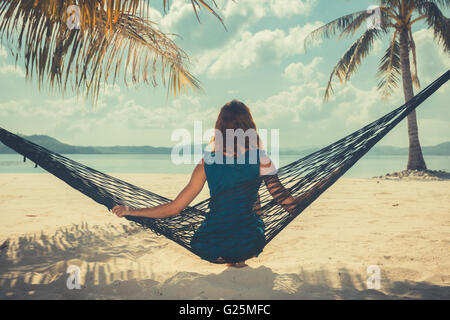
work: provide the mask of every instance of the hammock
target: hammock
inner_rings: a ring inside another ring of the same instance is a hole
[[[278,169],[277,177],[287,192],[296,198],[303,198],[293,210],[286,210],[280,203],[279,199],[262,184],[259,185],[259,196],[257,206],[264,225],[265,240],[261,245],[261,250],[284,228],[328,188],[413,110],[450,79],[450,69],[439,78],[405,104],[375,121],[322,149]],[[126,205],[132,208],[151,207],[170,202],[169,199],[88,167],[20,137],[0,127],[0,141],[9,147],[65,182],[74,188],[110,210],[117,204]],[[151,218],[126,216],[127,219],[166,237],[196,254],[191,245],[191,241],[196,231],[211,212],[209,203],[221,197],[232,203],[249,188],[255,188],[255,181],[244,182],[235,190],[229,190],[185,209],[178,215],[166,218],[155,219]],[[242,221],[221,221],[225,225],[238,231],[247,228],[244,216]],[[243,257],[228,257],[219,263],[238,262]],[[284,192],[280,192],[278,197],[285,197]],[[229,240],[218,234],[224,241]],[[267,178],[261,177],[259,183]]]

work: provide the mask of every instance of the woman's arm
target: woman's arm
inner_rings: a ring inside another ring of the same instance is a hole
[[[290,193],[282,184],[279,179],[277,174],[267,176],[264,180],[267,188],[270,193],[277,203],[289,212],[291,212],[296,208],[297,201]]]
[[[269,192],[276,201],[280,205],[285,209],[290,212],[295,209],[296,199],[291,195],[289,191],[285,189],[285,188],[280,181],[276,172],[276,168],[268,156],[264,154],[260,159],[260,175],[265,177],[264,180],[266,186]]]
[[[295,198],[291,194],[282,184],[279,179],[275,168],[270,159],[266,155],[265,158],[261,157],[260,174],[265,177],[264,179],[266,186],[268,190],[271,194],[278,204],[291,213],[295,213],[295,210],[298,205],[307,199],[315,192],[320,189],[324,188],[329,180],[343,169],[342,165],[336,168],[326,177],[319,181],[312,187],[309,190]]]
[[[203,161],[197,165],[192,174],[190,181],[172,202],[149,208],[137,209],[133,210],[125,206],[116,205],[111,211],[119,217],[130,216],[138,216],[152,218],[163,218],[177,215],[190,204],[195,197],[199,194],[205,184],[206,178],[204,167],[204,161]]]

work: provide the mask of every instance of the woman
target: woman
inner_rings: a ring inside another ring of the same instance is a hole
[[[199,256],[211,262],[220,263],[227,261],[234,261],[227,266],[240,267],[246,266],[245,260],[258,255],[262,250],[265,242],[264,229],[264,224],[260,216],[258,192],[262,176],[268,189],[277,202],[288,211],[295,211],[296,204],[307,195],[294,199],[281,184],[276,175],[275,167],[262,149],[262,144],[256,132],[256,127],[249,109],[244,103],[234,100],[222,106],[215,127],[215,135],[212,140],[212,152],[206,152],[202,160],[195,168],[188,184],[172,202],[155,207],[132,210],[125,206],[115,206],[112,210],[118,217],[129,216],[139,216],[151,218],[162,218],[176,215],[186,208],[200,192],[207,180],[210,192],[209,214],[204,220],[191,239],[191,247]],[[231,130],[234,134],[232,142],[227,135]],[[239,135],[244,133],[248,135],[243,137]]]

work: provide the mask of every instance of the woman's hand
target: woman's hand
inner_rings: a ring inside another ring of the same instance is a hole
[[[117,205],[112,208],[112,212],[118,216],[120,218],[124,217],[125,216],[131,215],[131,211],[132,211],[129,207],[121,205]]]

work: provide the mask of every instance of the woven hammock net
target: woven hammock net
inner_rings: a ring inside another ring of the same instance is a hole
[[[322,149],[278,169],[277,176],[262,176],[256,181],[247,181],[232,189],[184,209],[179,215],[157,219],[141,217],[126,216],[127,219],[166,237],[194,253],[191,243],[192,238],[204,220],[212,214],[212,203],[219,203],[223,206],[231,203],[234,209],[246,194],[258,190],[259,197],[254,205],[264,223],[264,239],[260,249],[264,247],[283,229],[349,169],[413,110],[449,80],[450,74],[449,70],[405,104],[371,123]],[[18,136],[0,127],[0,141],[74,188],[110,210],[117,204],[137,208],[151,207],[170,202],[170,199],[136,186],[72,160]],[[234,230],[233,235],[250,228],[248,220],[243,214],[241,219],[231,221],[215,219],[215,223],[228,230]],[[279,203],[289,194],[300,200],[293,210],[287,210]],[[208,236],[217,238],[211,241],[216,245],[222,241],[230,241],[231,235],[218,232]],[[266,185],[270,179],[279,182],[283,187],[270,193]],[[244,257],[227,257],[219,262],[237,262]],[[235,245],[244,245],[241,240]]]

